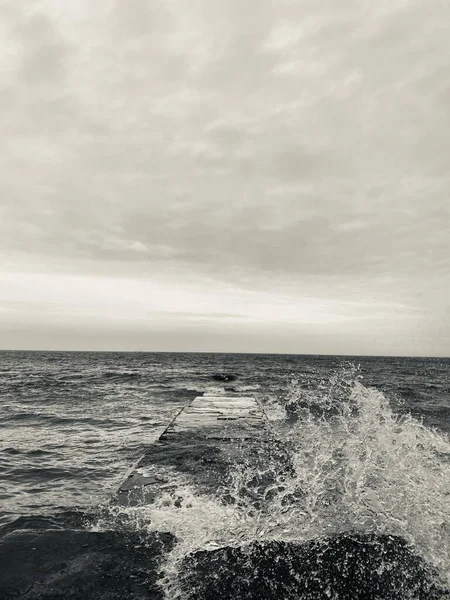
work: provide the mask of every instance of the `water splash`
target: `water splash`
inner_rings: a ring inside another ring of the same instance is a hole
[[[314,388],[293,379],[284,393],[268,402],[266,408],[276,433],[288,450],[287,467],[281,471],[269,456],[264,469],[244,459],[232,469],[226,490],[217,490],[209,495],[199,493],[190,481],[181,479],[165,492],[150,506],[121,509],[143,531],[170,531],[177,539],[176,547],[167,555],[161,574],[161,585],[169,599],[186,598],[186,564],[191,572],[195,567],[192,557],[226,548],[247,551],[246,563],[263,548],[273,548],[273,544],[287,544],[300,555],[307,544],[323,543],[328,549],[333,540],[355,540],[359,536],[375,536],[374,539],[401,540],[416,555],[437,572],[443,585],[450,585],[450,442],[446,436],[411,416],[395,414],[383,393],[362,385],[360,371],[349,364]],[[374,569],[392,569],[392,563],[374,563]],[[398,591],[398,598],[416,597],[406,589]],[[329,597],[348,597],[335,595],[331,587]]]
[[[333,375],[328,387],[324,386],[314,395],[306,394],[299,389],[295,425],[285,434],[285,440],[291,449],[295,474],[290,481],[290,493],[300,491],[303,501],[290,506],[303,531],[316,535],[349,531],[367,531],[399,535],[419,549],[425,558],[441,568],[449,578],[450,540],[449,536],[450,516],[450,444],[448,438],[436,430],[424,426],[422,422],[408,415],[399,415],[393,412],[386,397],[380,392],[362,385],[358,369],[350,366]]]

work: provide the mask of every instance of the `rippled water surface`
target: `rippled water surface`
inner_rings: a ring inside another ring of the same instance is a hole
[[[309,544],[347,534],[393,536],[404,541],[438,572],[442,581],[450,582],[450,359],[360,358],[267,355],[70,353],[4,352],[0,354],[0,499],[0,523],[9,523],[21,515],[54,517],[64,511],[91,510],[104,504],[134,462],[157,437],[186,402],[204,392],[222,394],[231,391],[254,395],[265,409],[277,438],[282,441],[290,457],[290,474],[281,474],[257,505],[246,492],[260,475],[251,463],[239,465],[232,474],[231,493],[234,500],[225,504],[218,494],[201,495],[189,481],[180,481],[177,498],[166,495],[155,506],[99,516],[95,528],[111,527],[111,520],[129,521],[130,527],[173,532],[179,542],[166,560],[162,580],[168,598],[187,597],[182,574],[196,553],[224,548],[254,549],[256,544],[295,544]],[[217,374],[232,374],[228,381],[218,381]]]

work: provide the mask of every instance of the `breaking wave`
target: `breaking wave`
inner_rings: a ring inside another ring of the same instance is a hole
[[[447,598],[450,584],[450,441],[443,433],[428,427],[411,415],[394,413],[386,396],[376,389],[363,386],[358,368],[348,364],[317,386],[301,385],[294,378],[282,394],[266,402],[265,408],[277,439],[281,439],[286,452],[286,468],[280,469],[278,459],[267,457],[264,468],[248,460],[233,466],[229,474],[227,489],[201,493],[188,478],[173,471],[169,477],[174,484],[149,506],[116,507],[114,515],[142,532],[161,531],[173,533],[177,541],[162,565],[160,583],[167,599],[233,598],[392,598]]]

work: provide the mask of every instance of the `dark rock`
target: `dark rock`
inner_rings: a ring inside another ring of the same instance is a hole
[[[97,533],[80,530],[55,530],[43,531],[21,530],[6,535],[0,541],[0,600],[12,600],[20,597],[28,600],[162,600],[162,593],[157,585],[157,570],[163,553],[170,549],[173,539],[169,534],[158,534],[146,535],[145,539],[134,533],[101,532]]]
[[[437,582],[437,575],[401,538],[392,536],[356,535],[342,535],[323,540],[300,544],[281,542],[256,543],[248,547],[234,548],[227,547],[211,551],[200,551],[185,560],[181,581],[185,600],[328,600],[332,599],[347,600],[432,600],[445,599],[447,592]]]
[[[237,380],[237,375],[222,373],[217,373],[212,376],[213,380],[221,382],[231,382]]]

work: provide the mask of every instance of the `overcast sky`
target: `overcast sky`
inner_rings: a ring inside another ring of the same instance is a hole
[[[450,355],[450,6],[447,2],[416,0],[2,0],[0,8],[0,348],[217,351],[366,354]]]

